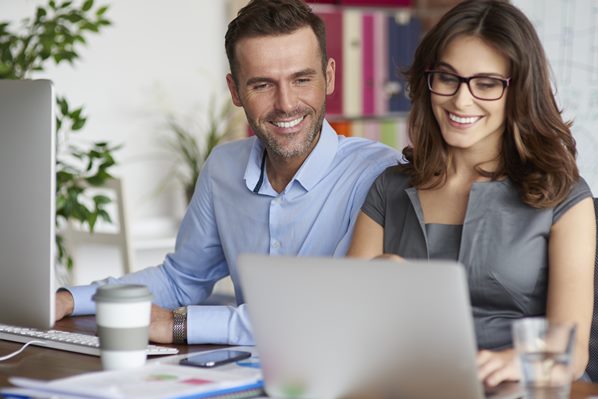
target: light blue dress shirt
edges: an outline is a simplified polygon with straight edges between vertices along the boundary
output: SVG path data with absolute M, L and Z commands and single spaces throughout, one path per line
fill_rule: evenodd
M 134 283 L 147 285 L 154 295 L 154 302 L 161 306 L 172 309 L 181 306 L 199 304 L 209 297 L 216 282 L 229 274 L 233 281 L 238 307 L 224 306 L 188 306 L 188 342 L 239 345 L 252 345 L 253 340 L 237 272 L 237 256 L 243 253 L 255 253 L 275 255 L 344 256 L 348 250 L 356 217 L 375 178 L 387 167 L 398 163 L 401 154 L 387 146 L 366 139 L 339 137 L 325 120 L 321 135 L 316 146 L 283 192 L 277 193 L 269 183 L 266 170 L 259 191 L 254 192 L 260 178 L 264 147 L 260 140 L 254 137 L 221 145 L 214 149 L 202 171 L 192 200 L 181 224 L 177 237 L 175 251 L 167 255 L 162 265 L 145 269 L 118 279 L 110 278 L 87 286 L 69 287 L 75 301 L 74 315 L 93 314 L 96 309 L 91 298 L 98 284 L 111 283 Z

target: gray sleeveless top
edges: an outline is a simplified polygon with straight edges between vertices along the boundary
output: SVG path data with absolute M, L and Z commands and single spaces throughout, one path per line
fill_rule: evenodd
M 523 203 L 516 189 L 509 180 L 473 183 L 470 193 L 464 222 L 461 228 L 449 225 L 425 225 L 422 211 L 416 189 L 410 186 L 407 177 L 399 172 L 396 167 L 389 167 L 374 183 L 361 210 L 384 228 L 384 252 L 417 259 L 456 259 L 464 265 L 467 275 L 478 346 L 485 349 L 499 349 L 512 346 L 511 331 L 511 322 L 518 318 L 545 315 L 546 309 L 548 274 L 548 243 L 551 226 L 571 207 L 592 194 L 585 180 L 581 179 L 562 203 L 553 208 L 535 209 Z

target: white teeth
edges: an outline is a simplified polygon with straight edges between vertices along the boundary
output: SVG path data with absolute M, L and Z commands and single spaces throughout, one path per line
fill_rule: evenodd
M 281 128 L 291 128 L 297 125 L 302 121 L 304 117 L 303 116 L 288 122 L 273 122 L 274 125 Z
M 461 124 L 471 124 L 477 121 L 480 117 L 460 117 L 455 115 L 451 113 L 449 113 L 449 117 L 451 120 Z

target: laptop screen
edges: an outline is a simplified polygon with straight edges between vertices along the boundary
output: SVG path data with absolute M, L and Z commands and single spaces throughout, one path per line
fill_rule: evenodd
M 371 393 L 381 389 L 381 397 L 478 399 L 483 397 L 482 387 L 477 377 L 475 335 L 464 268 L 459 263 L 448 261 L 406 261 L 401 263 L 340 258 L 322 258 L 242 255 L 239 259 L 239 271 L 268 394 L 277 397 L 360 397 L 359 393 Z
M 55 120 L 54 109 L 55 99 L 52 83 L 47 80 L 0 80 L 0 299 L 0 323 L 27 327 L 50 328 L 54 321 L 54 288 L 55 170 Z

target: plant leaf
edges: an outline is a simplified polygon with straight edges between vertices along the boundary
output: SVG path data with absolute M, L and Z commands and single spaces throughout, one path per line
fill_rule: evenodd
M 83 3 L 82 10 L 85 11 L 85 12 L 90 10 L 93 6 L 94 0 L 87 0 Z
M 104 15 L 109 8 L 109 6 L 107 5 L 105 6 L 103 6 L 97 9 L 96 14 L 97 17 L 100 17 Z
M 86 123 L 86 119 L 85 118 L 81 118 L 81 119 L 76 120 L 71 127 L 71 128 L 73 131 L 77 131 L 81 129 L 85 124 Z
M 96 206 L 100 205 L 105 205 L 111 203 L 112 201 L 110 198 L 104 195 L 97 195 L 93 197 L 93 200 L 96 205 Z

